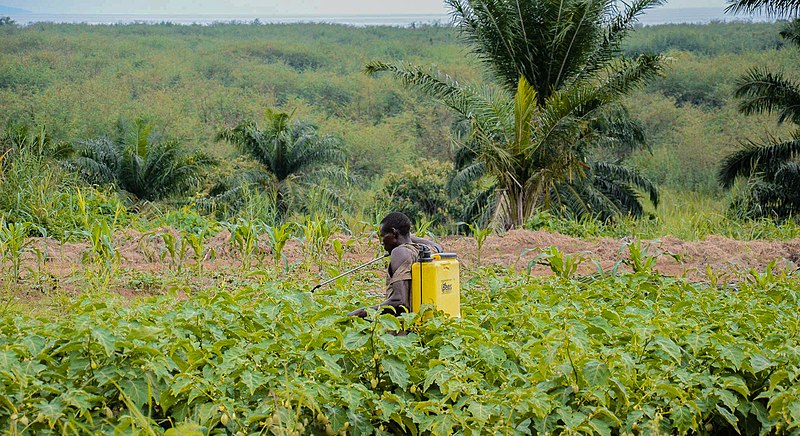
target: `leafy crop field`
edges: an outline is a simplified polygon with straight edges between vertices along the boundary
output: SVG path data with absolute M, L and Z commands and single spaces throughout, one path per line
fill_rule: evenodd
M 302 277 L 244 283 L 229 279 L 187 296 L 174 291 L 130 303 L 99 292 L 80 296 L 61 317 L 6 314 L 0 323 L 0 426 L 6 434 L 83 434 L 96 433 L 187 434 L 593 434 L 733 433 L 750 434 L 797 434 L 800 430 L 800 319 L 798 310 L 800 281 L 795 273 L 754 272 L 736 283 L 694 283 L 653 273 L 646 258 L 627 273 L 578 277 L 571 274 L 569 257 L 553 251 L 549 263 L 556 277 L 533 277 L 498 267 L 464 270 L 462 319 L 447 319 L 440 315 L 374 316 L 371 322 L 342 315 L 370 299 L 364 295 L 375 286 L 359 276 L 313 294 L 307 291 L 314 284 Z M 410 330 L 407 336 L 392 335 L 403 324 Z

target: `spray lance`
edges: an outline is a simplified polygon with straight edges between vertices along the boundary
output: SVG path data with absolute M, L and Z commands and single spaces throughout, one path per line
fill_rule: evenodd
M 391 255 L 387 253 L 382 256 L 365 263 L 329 279 L 314 286 L 311 290 L 312 294 L 318 289 L 323 286 L 338 279 L 370 265 L 377 262 Z

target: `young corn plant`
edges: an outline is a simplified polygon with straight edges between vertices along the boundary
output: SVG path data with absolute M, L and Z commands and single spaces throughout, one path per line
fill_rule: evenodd
M 272 226 L 267 227 L 266 232 L 270 245 L 273 259 L 276 269 L 282 260 L 285 268 L 287 265 L 287 261 L 283 251 L 287 242 L 292 236 L 292 231 L 295 224 L 287 222 L 280 225 Z
M 542 252 L 531 260 L 529 261 L 527 271 L 529 276 L 535 264 L 548 266 L 553 273 L 558 277 L 567 280 L 571 279 L 577 271 L 578 268 L 587 258 L 581 254 L 566 254 L 562 252 L 555 246 L 551 246 L 547 250 Z M 524 254 L 533 249 L 527 249 L 522 253 Z
M 242 271 L 252 268 L 255 262 L 260 265 L 264 258 L 258 254 L 258 239 L 261 227 L 257 222 L 241 219 L 230 227 L 230 243 L 238 250 L 241 260 L 241 267 Z
M 415 234 L 420 237 L 427 238 L 435 239 L 435 234 L 432 233 L 432 227 L 434 223 L 433 221 L 425 217 L 421 217 L 415 224 Z
M 478 223 L 471 224 L 463 222 L 459 222 L 458 225 L 466 225 L 469 229 L 471 233 L 477 244 L 476 259 L 477 266 L 480 267 L 481 265 L 481 256 L 482 248 L 488 238 L 493 232 L 493 228 L 489 227 L 481 228 Z
M 162 262 L 168 258 L 170 269 L 179 274 L 182 272 L 183 265 L 188 255 L 189 248 L 189 244 L 183 232 L 177 236 L 167 230 L 159 235 L 164 243 L 164 248 L 160 256 Z
M 121 262 L 121 255 L 113 241 L 113 227 L 109 225 L 107 221 L 93 221 L 85 235 L 88 239 L 89 245 L 88 249 L 84 252 L 82 259 L 90 283 L 95 290 L 107 290 L 110 282 L 117 272 Z
M 349 239 L 344 243 L 338 239 L 334 239 L 331 243 L 336 259 L 336 268 L 342 269 L 344 261 L 344 254 L 354 245 L 355 241 L 354 239 Z
M 320 218 L 311 219 L 307 218 L 305 224 L 299 227 L 302 233 L 301 240 L 306 259 L 318 264 L 327 243 L 335 231 L 335 227 L 331 224 L 331 220 Z
M 20 273 L 23 260 L 25 253 L 29 251 L 30 241 L 27 236 L 32 224 L 26 222 L 20 223 L 13 223 L 3 222 L 0 226 L 0 253 L 2 256 L 2 269 L 3 275 L 8 275 L 8 283 L 17 283 L 20 279 Z
M 194 262 L 195 273 L 200 277 L 203 275 L 203 263 L 210 258 L 215 256 L 214 250 L 207 246 L 207 236 L 206 232 L 196 233 L 185 231 L 187 232 L 182 232 L 182 238 L 184 242 L 184 245 L 188 245 L 192 251 L 192 259 Z
M 680 255 L 669 252 L 658 251 L 653 252 L 653 244 L 645 246 L 638 240 L 634 240 L 631 242 L 627 242 L 620 248 L 620 252 L 627 248 L 629 254 L 628 259 L 623 259 L 621 262 L 631 268 L 634 273 L 639 273 L 652 274 L 659 258 L 663 255 L 669 256 L 679 263 L 683 260 Z M 652 243 L 659 244 L 658 239 Z

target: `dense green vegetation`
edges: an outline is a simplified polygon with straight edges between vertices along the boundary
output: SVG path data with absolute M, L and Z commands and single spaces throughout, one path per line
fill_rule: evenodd
M 391 78 L 363 74 L 369 61 L 429 66 L 467 85 L 492 83 L 496 72 L 485 71 L 454 28 L 365 28 L 325 25 L 218 24 L 209 26 L 142 25 L 106 26 L 37 24 L 22 28 L 6 22 L 0 33 L 0 241 L 0 431 L 12 434 L 496 434 L 797 434 L 800 430 L 800 356 L 797 271 L 753 270 L 722 277 L 709 269 L 702 284 L 656 274 L 654 257 L 637 242 L 627 244 L 628 254 L 612 270 L 576 276 L 582 257 L 544 248 L 535 261 L 549 265 L 554 277 L 542 278 L 497 266 L 462 270 L 462 318 L 449 319 L 427 312 L 398 317 L 373 315 L 373 323 L 344 316 L 380 287 L 380 274 L 363 270 L 310 295 L 315 279 L 345 271 L 354 242 L 364 238 L 369 254 L 379 251 L 373 232 L 386 209 L 408 210 L 420 235 L 470 230 L 479 249 L 492 229 L 478 224 L 476 207 L 494 185 L 482 178 L 475 190 L 451 196 L 450 171 L 463 161 L 453 144 L 469 132 L 460 118 Z M 797 68 L 800 53 L 784 49 L 777 24 L 709 24 L 636 28 L 619 48 L 630 57 L 656 52 L 666 61 L 660 76 L 631 93 L 612 112 L 569 125 L 583 132 L 612 131 L 571 162 L 576 169 L 586 155 L 636 169 L 659 190 L 658 209 L 645 204 L 641 216 L 601 222 L 587 216 L 572 221 L 544 210 L 525 216 L 524 226 L 584 237 L 675 236 L 692 240 L 715 234 L 741 239 L 789 239 L 800 235 L 797 221 L 747 220 L 725 216 L 729 195 L 716 183 L 717 164 L 745 138 L 786 133 L 767 116 L 742 117 L 733 96 L 736 80 L 753 64 L 776 70 Z M 571 88 L 535 90 L 536 81 L 511 77 L 503 93 L 506 115 L 521 115 L 541 93 Z M 134 232 L 139 254 L 158 260 L 161 271 L 126 270 L 119 242 L 123 232 Z M 48 244 L 80 243 L 79 257 L 62 278 L 51 274 Z M 236 262 L 211 270 L 211 238 L 222 238 Z M 299 240 L 298 260 L 290 263 L 284 252 L 290 240 Z M 402 321 L 412 333 L 395 337 Z M 514 116 L 503 119 L 514 131 Z
M 442 27 L 400 28 L 357 28 L 327 25 L 219 25 L 205 26 L 146 25 L 101 26 L 37 24 L 22 28 L 3 25 L 0 64 L 0 122 L 45 129 L 53 143 L 77 144 L 113 135 L 119 120 L 147 118 L 162 135 L 219 159 L 220 163 L 198 189 L 202 197 L 219 193 L 214 188 L 229 188 L 230 176 L 253 170 L 256 163 L 240 155 L 234 146 L 216 138 L 219 132 L 249 120 L 259 120 L 266 109 L 275 108 L 317 126 L 319 134 L 341 137 L 351 181 L 347 185 L 344 207 L 328 208 L 327 185 L 304 197 L 318 206 L 297 204 L 294 213 L 348 211 L 346 219 L 359 221 L 373 214 L 372 206 L 385 211 L 390 201 L 375 194 L 380 191 L 385 176 L 420 157 L 436 160 L 446 169 L 454 156 L 450 134 L 457 126 L 451 113 L 389 77 L 369 77 L 362 72 L 370 60 L 431 65 L 465 83 L 486 83 L 488 76 L 454 29 Z M 661 76 L 624 101 L 632 117 L 641 124 L 649 150 L 637 151 L 623 161 L 675 198 L 660 197 L 664 207 L 645 210 L 665 225 L 683 211 L 667 207 L 694 197 L 711 206 L 702 213 L 723 213 L 727 203 L 714 176 L 717 164 L 744 139 L 783 133 L 769 117 L 740 117 L 732 97 L 736 79 L 755 63 L 780 70 L 797 65 L 798 52 L 784 49 L 776 24 L 714 23 L 706 26 L 674 25 L 637 28 L 624 42 L 623 51 L 629 55 L 647 52 L 662 53 L 668 62 Z M 73 182 L 57 168 L 46 175 L 52 180 L 32 184 L 49 187 L 40 196 L 59 196 Z M 261 203 L 273 202 L 275 196 L 253 191 L 241 195 Z M 20 207 L 2 206 L 3 216 L 19 215 Z M 203 210 L 216 210 L 228 217 L 230 208 L 213 205 Z M 450 215 L 450 225 L 465 216 Z M 456 205 L 460 215 L 469 205 Z
M 464 86 L 439 72 L 431 74 L 419 68 L 373 61 L 366 68 L 371 73 L 389 71 L 405 83 L 418 88 L 437 99 L 458 115 L 457 121 L 467 129 L 457 151 L 456 170 L 450 182 L 453 197 L 478 184 L 476 199 L 484 200 L 475 209 L 484 211 L 480 221 L 471 216 L 461 218 L 488 224 L 491 218 L 498 227 L 522 227 L 536 212 L 549 211 L 567 218 L 588 217 L 605 221 L 628 216 L 641 218 L 643 209 L 637 189 L 647 192 L 653 205 L 658 205 L 658 192 L 652 183 L 621 163 L 596 159 L 590 151 L 594 148 L 634 149 L 643 145 L 642 131 L 619 104 L 620 99 L 661 70 L 662 58 L 649 53 L 626 59 L 621 53 L 621 44 L 641 14 L 659 3 L 653 0 L 639 0 L 618 10 L 613 1 L 567 3 L 547 0 L 513 3 L 451 0 L 447 2 L 453 12 L 454 22 L 470 42 L 473 53 L 491 71 L 497 90 L 488 86 L 479 91 L 474 86 Z
M 462 319 L 408 314 L 401 319 L 386 314 L 370 322 L 342 315 L 361 302 L 360 293 L 376 285 L 367 273 L 311 295 L 306 279 L 264 278 L 255 283 L 222 282 L 182 300 L 175 291 L 130 305 L 100 293 L 82 297 L 54 318 L 5 314 L 0 322 L 0 427 L 12 434 L 81 434 L 85 433 L 182 434 L 533 434 L 556 433 L 605 434 L 794 434 L 799 424 L 798 278 L 768 271 L 743 274 L 736 285 L 692 283 L 653 274 L 651 258 L 631 248 L 631 273 L 590 278 L 572 276 L 570 256 L 550 252 L 550 264 L 558 277 L 544 280 L 497 268 L 473 270 L 464 276 Z M 401 321 L 412 327 L 409 336 L 393 336 Z
M 786 74 L 782 71 L 773 71 L 762 66 L 754 66 L 748 73 L 737 81 L 736 96 L 741 99 L 739 108 L 743 114 L 766 113 L 778 115 L 778 123 L 790 122 L 795 128 L 788 139 L 769 138 L 761 143 L 751 140 L 743 147 L 726 158 L 719 172 L 720 182 L 727 188 L 731 187 L 738 177 L 748 178 L 747 188 L 731 206 L 739 214 L 754 216 L 767 216 L 779 219 L 791 218 L 800 212 L 800 195 L 797 188 L 800 184 L 800 127 L 800 82 L 796 80 L 797 69 Z M 793 46 L 800 47 L 800 5 L 793 2 L 741 0 L 733 4 L 734 10 L 763 11 L 793 19 L 779 34 Z

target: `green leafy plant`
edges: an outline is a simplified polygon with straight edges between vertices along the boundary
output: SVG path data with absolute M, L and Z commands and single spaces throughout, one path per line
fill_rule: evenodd
M 85 268 L 84 272 L 92 286 L 92 290 L 103 291 L 108 290 L 110 282 L 115 276 L 119 268 L 121 260 L 121 255 L 115 244 L 113 239 L 114 233 L 114 227 L 105 221 L 92 221 L 87 230 L 81 233 L 89 243 L 89 247 L 84 252 L 82 256 L 82 262 Z
M 180 234 L 176 235 L 168 231 L 159 233 L 159 235 L 164 245 L 164 248 L 160 256 L 162 261 L 168 257 L 170 269 L 172 269 L 179 274 L 182 272 L 183 265 L 187 258 L 190 246 L 184 234 Z
M 765 113 L 778 115 L 778 123 L 790 122 L 794 128 L 790 138 L 783 141 L 772 136 L 762 143 L 749 140 L 738 150 L 728 155 L 721 164 L 718 174 L 719 183 L 726 189 L 730 189 L 739 177 L 747 178 L 747 185 L 730 206 L 734 213 L 748 217 L 774 217 L 785 219 L 797 216 L 800 212 L 800 166 L 797 159 L 800 154 L 800 82 L 780 72 L 774 72 L 763 66 L 753 68 L 737 82 L 736 96 L 741 99 L 739 110 L 746 115 Z M 735 12 L 763 12 L 791 20 L 780 34 L 785 40 L 796 47 L 800 47 L 800 7 L 797 2 L 782 0 L 731 0 L 728 10 Z
M 242 271 L 252 268 L 255 261 L 259 266 L 262 262 L 263 258 L 259 253 L 259 239 L 262 229 L 262 225 L 257 222 L 240 219 L 234 224 L 229 225 L 230 237 L 230 243 L 238 250 L 241 260 L 241 267 Z
M 269 239 L 273 260 L 276 266 L 282 261 L 286 264 L 286 259 L 283 251 L 287 242 L 292 238 L 292 231 L 296 225 L 287 222 L 280 225 L 272 226 L 267 227 L 266 232 Z
M 460 222 L 458 225 L 466 225 L 476 242 L 477 248 L 476 254 L 477 260 L 477 264 L 480 268 L 481 262 L 481 252 L 484 244 L 493 231 L 493 227 L 487 227 L 481 228 L 478 223 L 469 224 L 469 223 Z
M 96 184 L 114 184 L 137 199 L 150 201 L 162 199 L 178 193 L 183 194 L 196 188 L 206 169 L 215 164 L 215 161 L 205 154 L 197 152 L 192 153 L 182 147 L 177 140 L 163 140 L 152 130 L 153 124 L 142 119 L 138 119 L 132 123 L 119 122 L 115 138 L 105 137 L 84 142 L 78 147 L 75 155 L 70 161 L 70 166 L 80 173 L 88 182 Z
M 192 251 L 192 258 L 194 262 L 195 271 L 199 277 L 203 275 L 203 265 L 208 259 L 214 257 L 215 253 L 213 248 L 208 247 L 207 242 L 207 235 L 203 232 L 199 234 L 192 232 L 184 232 L 182 236 L 184 243 L 190 247 Z
M 28 238 L 31 227 L 30 223 L 11 223 L 3 221 L 0 225 L 0 254 L 2 257 L 2 270 L 0 274 L 5 277 L 4 281 L 8 280 L 8 283 L 16 283 L 20 278 L 21 267 L 25 253 L 29 251 L 32 242 Z
M 332 220 L 316 217 L 314 218 L 307 218 L 304 224 L 298 226 L 301 233 L 300 238 L 306 258 L 311 261 L 317 263 L 324 254 L 326 245 L 335 231 L 336 228 Z
M 430 310 L 398 317 L 370 310 L 371 322 L 343 315 L 372 283 L 356 280 L 334 298 L 315 298 L 300 290 L 307 284 L 303 277 L 226 289 L 208 288 L 182 300 L 170 293 L 130 304 L 116 303 L 105 295 L 83 295 L 59 318 L 33 317 L 17 313 L 0 316 L 0 420 L 11 433 L 84 432 L 94 433 L 139 432 L 168 435 L 206 433 L 398 434 L 513 433 L 543 434 L 582 433 L 778 433 L 799 428 L 792 414 L 800 398 L 800 389 L 791 370 L 800 364 L 794 337 L 797 331 L 798 278 L 780 274 L 764 275 L 761 283 L 743 281 L 735 288 L 683 281 L 644 272 L 608 276 L 589 282 L 560 277 L 531 281 L 526 275 L 481 268 L 478 280 L 463 283 L 462 318 L 454 321 Z M 407 336 L 393 335 L 404 325 L 411 329 Z
M 530 274 L 534 265 L 547 265 L 555 275 L 563 279 L 570 279 L 576 273 L 579 266 L 587 259 L 582 254 L 565 254 L 556 247 L 552 246 L 543 251 L 528 262 L 528 274 Z
M 217 139 L 228 141 L 261 165 L 257 171 L 242 172 L 235 177 L 235 181 L 229 183 L 234 191 L 247 184 L 272 191 L 275 195 L 275 202 L 279 215 L 283 216 L 288 210 L 290 202 L 297 199 L 296 187 L 310 188 L 322 179 L 347 180 L 347 172 L 334 163 L 343 161 L 344 157 L 341 139 L 331 135 L 319 135 L 316 126 L 304 120 L 291 121 L 292 114 L 268 109 L 265 113 L 266 126 L 261 127 L 254 121 L 244 121 L 232 128 L 225 129 L 218 133 Z M 331 199 L 341 198 L 336 193 L 335 187 L 330 187 L 327 191 Z

